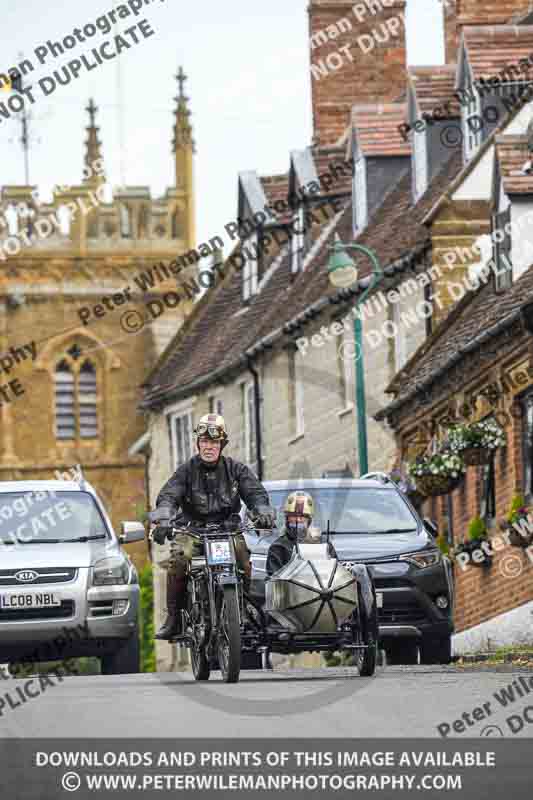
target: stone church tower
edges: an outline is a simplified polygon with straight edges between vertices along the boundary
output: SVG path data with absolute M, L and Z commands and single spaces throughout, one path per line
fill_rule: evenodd
M 139 444 L 146 429 L 144 417 L 138 410 L 140 384 L 192 308 L 191 296 L 177 291 L 177 286 L 195 278 L 196 264 L 177 270 L 175 260 L 195 247 L 192 126 L 183 86 L 186 78 L 181 68 L 174 129 L 175 183 L 162 197 L 152 199 L 149 186 L 127 186 L 113 192 L 105 180 L 104 148 L 96 124 L 96 105 L 90 100 L 83 178 L 78 185 L 56 187 L 52 203 L 39 203 L 36 186 L 3 186 L 0 201 L 0 310 L 0 481 L 54 478 L 54 473 L 80 463 L 84 475 L 103 498 L 118 533 L 121 520 L 138 518 L 147 497 L 144 460 Z M 142 543 L 128 548 L 139 565 L 145 557 L 145 548 Z

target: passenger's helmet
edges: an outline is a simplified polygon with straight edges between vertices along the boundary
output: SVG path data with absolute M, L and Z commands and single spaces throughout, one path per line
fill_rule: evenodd
M 285 514 L 285 529 L 288 536 L 292 539 L 296 539 L 301 542 L 305 541 L 314 513 L 314 503 L 310 495 L 302 491 L 297 491 L 290 494 L 287 498 L 283 510 Z M 297 522 L 291 519 L 292 515 L 306 516 L 305 522 L 299 521 Z
M 208 414 L 201 417 L 194 432 L 197 437 L 197 444 L 199 436 L 207 436 L 216 441 L 221 441 L 222 449 L 227 445 L 228 439 L 225 422 L 224 418 L 220 415 L 212 413 L 214 414 Z
M 283 509 L 285 514 L 292 514 L 305 515 L 312 518 L 314 515 L 314 503 L 312 497 L 308 494 L 302 491 L 297 491 L 288 495 Z

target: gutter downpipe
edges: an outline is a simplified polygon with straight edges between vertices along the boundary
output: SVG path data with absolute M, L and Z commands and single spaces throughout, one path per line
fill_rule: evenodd
M 260 409 L 260 394 L 259 375 L 253 364 L 252 358 L 248 356 L 247 361 L 247 366 L 250 373 L 252 374 L 254 387 L 254 404 L 255 430 L 257 461 L 257 476 L 260 482 L 263 480 L 262 438 L 261 430 Z

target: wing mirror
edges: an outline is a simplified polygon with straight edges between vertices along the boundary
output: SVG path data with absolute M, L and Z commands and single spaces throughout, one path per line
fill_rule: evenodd
M 135 542 L 144 540 L 145 536 L 145 529 L 142 523 L 135 521 L 127 521 L 121 523 L 121 534 L 119 537 L 120 544 L 130 544 Z
M 424 516 L 423 520 L 424 526 L 429 533 L 434 537 L 432 538 L 437 538 L 439 534 L 438 529 L 435 523 L 430 519 Z

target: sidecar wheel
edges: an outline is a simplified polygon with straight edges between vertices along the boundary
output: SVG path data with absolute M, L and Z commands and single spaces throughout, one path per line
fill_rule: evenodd
M 235 586 L 229 585 L 224 587 L 223 592 L 219 618 L 220 626 L 218 641 L 218 658 L 222 675 L 224 682 L 231 683 L 238 682 L 240 673 L 241 655 L 241 644 L 238 596 Z

